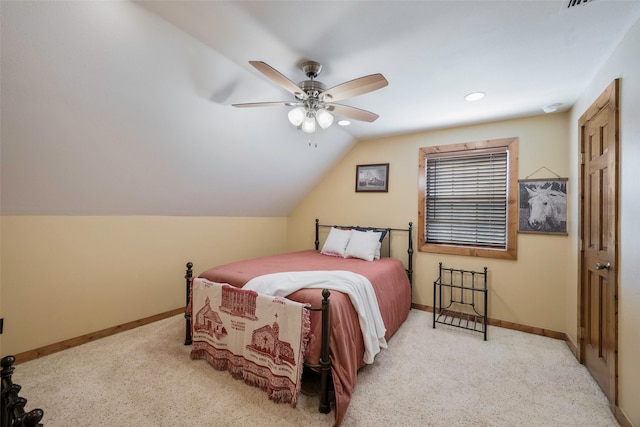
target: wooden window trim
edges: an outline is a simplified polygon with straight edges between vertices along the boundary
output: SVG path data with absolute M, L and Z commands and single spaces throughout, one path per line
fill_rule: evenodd
M 419 184 L 418 189 L 419 209 L 418 232 L 418 250 L 422 252 L 482 257 L 511 260 L 517 260 L 517 236 L 518 214 L 517 196 L 518 188 L 518 137 L 513 137 L 439 146 L 423 147 L 419 149 Z M 508 183 L 507 206 L 507 249 L 484 248 L 441 244 L 426 244 L 424 236 L 425 232 L 424 226 L 425 204 L 425 156 L 434 154 L 443 155 L 453 155 L 468 151 L 478 151 L 504 148 L 508 149 Z

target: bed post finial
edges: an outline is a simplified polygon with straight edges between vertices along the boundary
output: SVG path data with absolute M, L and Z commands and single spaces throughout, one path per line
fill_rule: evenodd
M 315 220 L 315 249 L 318 250 L 319 248 L 319 220 L 317 217 Z

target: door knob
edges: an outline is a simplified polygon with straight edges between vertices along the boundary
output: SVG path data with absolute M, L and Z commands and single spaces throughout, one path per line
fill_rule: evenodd
M 596 270 L 600 270 L 605 269 L 609 270 L 611 266 L 609 262 L 605 263 L 607 264 L 602 264 L 598 262 L 595 265 Z

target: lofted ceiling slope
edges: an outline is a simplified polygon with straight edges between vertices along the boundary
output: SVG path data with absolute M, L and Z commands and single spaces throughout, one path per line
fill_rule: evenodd
M 0 2 L 1 210 L 3 215 L 163 215 L 286 216 L 357 141 L 383 136 L 540 114 L 544 105 L 561 102 L 560 112 L 570 107 L 630 27 L 640 18 L 640 1 L 598 0 L 567 10 L 565 1 L 475 1 L 256 1 L 170 1 Z M 291 100 L 291 95 L 275 85 L 247 63 L 251 60 L 265 61 L 296 83 L 305 79 L 297 64 L 306 59 L 320 61 L 324 67 L 319 79 L 329 87 L 367 74 L 382 73 L 389 82 L 389 87 L 341 102 L 381 115 L 374 123 L 355 122 L 346 129 L 335 125 L 309 136 L 288 124 L 285 107 L 235 109 L 231 103 Z M 478 89 L 488 95 L 477 103 L 466 103 L 462 96 Z

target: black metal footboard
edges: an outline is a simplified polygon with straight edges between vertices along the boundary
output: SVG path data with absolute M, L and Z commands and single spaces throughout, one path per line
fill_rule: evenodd
M 186 284 L 185 288 L 186 290 L 186 302 L 185 315 L 186 325 L 185 340 L 184 345 L 192 345 L 191 322 L 191 314 L 189 309 L 189 305 L 191 300 L 191 283 L 193 276 L 193 269 L 192 271 L 193 263 L 188 261 L 186 264 L 186 272 L 185 276 Z
M 331 411 L 329 394 L 330 392 L 331 379 L 330 375 L 331 363 L 329 355 L 330 305 L 330 291 L 323 288 L 322 293 L 323 299 L 320 307 L 304 307 L 311 311 L 321 311 L 322 316 L 321 335 L 321 355 L 319 360 L 319 364 L 309 364 L 305 363 L 305 366 L 320 370 L 320 383 L 319 412 L 324 413 L 328 413 Z M 186 297 L 185 320 L 186 320 L 185 339 L 184 345 L 192 345 L 191 315 L 189 307 L 191 299 L 191 284 L 193 277 L 193 262 L 186 262 L 186 268 L 185 279 Z
M 11 355 L 3 357 L 0 363 L 2 367 L 1 374 L 1 427 L 29 427 L 42 426 L 40 422 L 44 415 L 43 409 L 34 409 L 26 413 L 24 409 L 28 400 L 19 396 L 21 386 L 12 382 L 12 375 L 15 369 L 12 365 L 15 363 L 15 357 Z
M 305 366 L 316 369 L 320 369 L 320 385 L 319 408 L 319 412 L 323 413 L 327 413 L 331 412 L 329 391 L 331 380 L 330 376 L 331 362 L 329 356 L 329 340 L 330 310 L 330 291 L 327 289 L 322 289 L 323 300 L 320 308 L 304 307 L 311 311 L 322 311 L 322 326 L 321 355 L 319 360 L 319 364 L 311 364 L 305 363 Z

